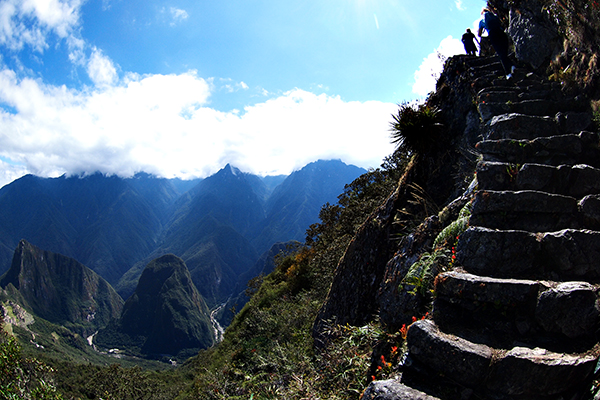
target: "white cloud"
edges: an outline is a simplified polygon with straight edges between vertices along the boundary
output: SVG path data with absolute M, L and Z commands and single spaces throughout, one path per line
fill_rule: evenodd
M 0 44 L 12 50 L 20 50 L 26 45 L 31 46 L 35 51 L 42 52 L 47 46 L 46 37 L 50 32 L 56 34 L 59 38 L 64 39 L 73 34 L 74 28 L 79 24 L 79 10 L 82 3 L 78 0 L 5 0 L 0 3 Z
M 466 9 L 466 7 L 464 5 L 462 0 L 455 0 L 455 4 L 457 9 L 461 11 L 465 11 Z
M 107 57 L 98 49 L 94 47 L 87 64 L 87 72 L 90 78 L 95 85 L 101 87 L 112 85 L 116 80 L 118 78 L 116 69 L 111 59 Z
M 182 9 L 178 9 L 174 7 L 170 7 L 169 11 L 171 15 L 173 21 L 169 24 L 172 26 L 176 25 L 176 24 L 185 20 L 189 17 L 188 12 Z
M 0 188 L 9 183 L 21 177 L 28 173 L 25 167 L 20 165 L 16 165 L 12 163 L 3 161 L 5 160 L 0 159 Z
M 260 174 L 289 172 L 319 158 L 340 158 L 346 162 L 365 167 L 378 167 L 383 157 L 393 152 L 388 131 L 390 116 L 396 109 L 396 104 L 376 102 L 346 102 L 338 98 L 296 89 L 247 108 L 242 112 L 222 112 L 207 107 L 213 86 L 211 81 L 201 78 L 193 71 L 178 75 L 128 75 L 118 84 L 80 91 L 49 85 L 30 79 L 19 79 L 13 71 L 3 69 L 0 73 L 0 101 L 16 111 L 12 113 L 0 111 L 0 156 L 24 165 L 22 169 L 42 176 L 54 176 L 64 173 L 74 174 L 98 171 L 125 176 L 144 171 L 167 177 L 206 176 L 215 172 L 228 162 L 246 171 Z
M 427 96 L 430 92 L 435 90 L 436 81 L 442 71 L 445 60 L 453 55 L 464 54 L 464 47 L 462 43 L 459 39 L 454 39 L 451 35 L 442 40 L 438 48 L 436 49 L 425 58 L 414 75 L 415 81 L 412 88 L 412 92 L 422 97 Z

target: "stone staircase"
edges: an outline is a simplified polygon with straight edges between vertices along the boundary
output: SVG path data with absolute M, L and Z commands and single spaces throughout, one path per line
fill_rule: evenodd
M 477 169 L 477 183 L 468 230 L 461 235 L 457 245 L 455 269 L 436 276 L 432 318 L 414 322 L 408 330 L 407 341 L 408 352 L 400 380 L 373 382 L 365 392 L 362 399 L 576 399 L 589 398 L 592 376 L 598 363 L 600 323 L 599 289 L 600 277 L 600 134 L 585 131 L 591 120 L 580 99 L 563 96 L 557 83 L 551 83 L 524 71 L 517 71 L 513 80 L 501 79 L 501 65 L 484 58 L 470 60 L 469 67 L 485 139 L 475 146 L 481 156 Z

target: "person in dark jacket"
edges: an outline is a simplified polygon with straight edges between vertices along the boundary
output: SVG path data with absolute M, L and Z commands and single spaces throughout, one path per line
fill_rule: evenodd
M 462 36 L 461 40 L 464 46 L 467 55 L 476 55 L 477 51 L 477 48 L 474 41 L 478 41 L 477 40 L 475 36 L 468 27 L 465 32 Z
M 478 36 L 482 37 L 483 29 L 488 32 L 489 41 L 499 57 L 508 79 L 512 77 L 515 67 L 510 60 L 508 56 L 509 42 L 508 37 L 502 28 L 499 18 L 488 9 L 484 8 L 482 11 L 483 17 L 479 24 Z

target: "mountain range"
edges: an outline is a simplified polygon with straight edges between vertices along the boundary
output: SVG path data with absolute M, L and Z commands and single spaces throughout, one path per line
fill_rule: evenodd
M 260 258 L 273 244 L 293 240 L 303 242 L 307 227 L 318 220 L 319 209 L 327 202 L 335 203 L 344 186 L 366 171 L 337 160 L 319 160 L 287 176 L 262 177 L 242 172 L 229 164 L 209 178 L 192 181 L 157 178 L 141 172 L 130 179 L 96 174 L 80 177 L 43 178 L 31 175 L 25 176 L 0 189 L 0 275 L 8 270 L 13 259 L 13 253 L 23 239 L 41 249 L 69 257 L 91 269 L 113 286 L 124 300 L 133 294 L 143 270 L 149 262 L 166 254 L 174 254 L 185 262 L 195 285 L 210 307 L 223 303 L 245 285 L 239 278 L 248 279 L 248 273 Z

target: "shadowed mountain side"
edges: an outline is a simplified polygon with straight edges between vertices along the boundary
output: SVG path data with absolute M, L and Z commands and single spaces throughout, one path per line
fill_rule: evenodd
M 304 242 L 306 235 L 306 229 L 312 224 L 318 221 L 318 217 L 321 207 L 326 203 L 335 203 L 339 194 L 343 192 L 344 186 L 367 171 L 352 165 L 347 165 L 339 160 L 321 160 L 309 164 L 300 170 L 294 172 L 280 185 L 273 192 L 266 204 L 267 217 L 260 226 L 259 233 L 252 241 L 259 253 L 267 251 L 274 242 L 293 240 Z
M 184 261 L 170 253 L 150 262 L 143 271 L 134 294 L 126 301 L 121 318 L 106 329 L 99 332 L 95 339 L 96 344 L 108 348 L 125 346 L 131 351 L 147 355 L 157 355 L 166 354 L 173 355 L 182 354 L 191 355 L 200 349 L 212 346 L 214 339 L 214 333 L 210 320 L 208 307 L 194 285 Z
M 0 189 L 0 250 L 8 248 L 14 249 L 22 237 L 47 250 L 73 257 L 98 273 L 110 282 L 115 282 L 136 262 L 147 255 L 155 248 L 157 239 L 167 215 L 168 209 L 178 195 L 168 180 L 155 178 L 142 174 L 129 179 L 95 174 L 90 176 L 48 179 L 27 175 Z M 0 260 L 8 258 L 7 254 L 0 254 Z M 0 269 L 8 264 L 1 264 Z
M 150 256 L 157 257 L 163 254 L 172 253 L 182 258 L 187 265 L 194 283 L 202 295 L 211 306 L 223 301 L 231 294 L 240 275 L 252 267 L 258 257 L 255 250 L 246 239 L 230 227 L 222 224 L 211 216 L 205 216 L 202 220 L 183 225 L 178 229 L 174 230 L 166 243 Z M 125 274 L 117 286 L 117 290 L 126 298 L 132 293 L 138 278 L 142 272 L 142 263 L 140 262 Z
M 277 257 L 285 256 L 297 251 L 302 247 L 302 244 L 296 241 L 290 241 L 284 243 L 280 242 L 275 244 L 257 260 L 254 266 L 248 271 L 240 276 L 232 295 L 222 307 L 218 311 L 215 316 L 218 322 L 223 326 L 228 326 L 231 322 L 236 312 L 242 309 L 249 299 L 246 290 L 256 290 L 256 286 L 261 280 L 275 269 Z M 253 283 L 249 282 L 256 277 L 258 279 Z
M 82 334 L 92 332 L 98 328 L 106 325 L 110 320 L 119 316 L 123 306 L 123 300 L 107 282 L 93 271 L 71 258 L 58 254 L 42 250 L 22 239 L 15 251 L 11 267 L 7 273 L 0 279 L 0 286 L 4 288 L 11 285 L 19 291 L 20 297 L 24 302 L 23 306 L 30 310 L 36 315 L 54 323 L 61 324 L 76 330 Z

